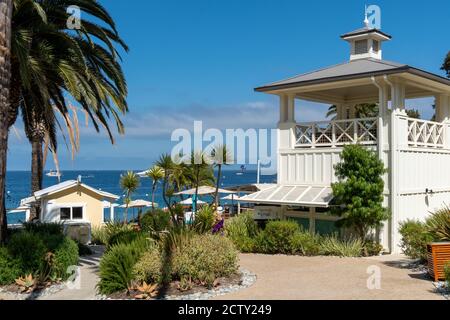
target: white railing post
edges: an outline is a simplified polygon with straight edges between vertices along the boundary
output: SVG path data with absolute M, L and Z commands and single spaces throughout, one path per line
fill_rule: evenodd
M 353 144 L 356 144 L 358 141 L 358 123 L 356 119 L 354 120 L 353 121 Z
M 332 147 L 335 147 L 336 145 L 336 124 L 333 120 L 331 123 L 332 135 Z
M 311 127 L 311 147 L 314 148 L 315 148 L 316 142 L 316 136 L 315 129 L 316 125 L 314 124 L 312 124 Z

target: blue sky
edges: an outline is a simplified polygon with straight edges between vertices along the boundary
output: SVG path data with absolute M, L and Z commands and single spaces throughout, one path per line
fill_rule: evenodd
M 101 0 L 116 21 L 119 31 L 131 49 L 130 54 L 124 54 L 124 68 L 128 83 L 130 113 L 125 117 L 126 135 L 118 138 L 116 145 L 112 146 L 104 133 L 96 134 L 91 127 L 82 128 L 81 149 L 73 162 L 61 140 L 59 154 L 61 167 L 66 170 L 97 169 L 139 169 L 149 167 L 160 154 L 171 150 L 170 133 L 177 128 L 192 129 L 194 120 L 203 120 L 206 127 L 225 128 L 272 128 L 278 120 L 277 98 L 254 91 L 254 87 L 326 66 L 347 61 L 349 57 L 349 45 L 339 38 L 340 34 L 362 27 L 364 4 L 378 4 L 382 11 L 382 30 L 392 35 L 394 39 L 383 46 L 383 58 L 407 64 L 443 75 L 439 69 L 446 53 L 450 48 L 448 40 L 448 15 L 450 4 L 449 0 L 433 1 L 346 1 L 204 0 L 179 1 L 167 0 L 137 0 L 129 1 Z M 9 170 L 29 170 L 31 149 L 17 122 L 20 138 L 11 133 L 8 166 Z M 308 103 L 298 103 L 297 120 L 323 120 L 327 107 Z M 425 108 L 429 99 L 412 102 L 426 115 L 431 112 Z M 52 162 L 48 161 L 47 168 L 53 168 Z

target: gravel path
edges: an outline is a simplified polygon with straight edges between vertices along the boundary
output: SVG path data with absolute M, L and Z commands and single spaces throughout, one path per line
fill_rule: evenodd
M 353 299 L 394 299 L 413 300 L 430 299 L 444 300 L 443 295 L 438 293 L 432 281 L 423 270 L 411 270 L 410 265 L 412 261 L 400 255 L 390 255 L 367 258 L 308 257 L 275 255 L 242 254 L 240 258 L 241 266 L 257 274 L 257 282 L 250 287 L 237 292 L 214 298 L 217 299 L 286 299 L 290 300 L 305 299 L 336 299 L 340 300 Z M 367 283 L 370 276 L 369 272 L 379 271 L 380 288 L 369 289 Z M 377 281 L 369 282 L 373 285 Z

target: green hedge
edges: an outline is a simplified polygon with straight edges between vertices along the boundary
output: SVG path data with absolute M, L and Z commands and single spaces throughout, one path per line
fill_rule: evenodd
M 433 236 L 428 233 L 426 224 L 419 221 L 412 220 L 408 220 L 400 224 L 400 228 L 399 231 L 402 237 L 400 245 L 402 250 L 404 254 L 414 259 L 419 259 L 423 261 L 427 260 L 427 244 L 433 241 Z
M 300 233 L 300 226 L 294 221 L 284 220 L 282 221 L 271 221 L 268 223 L 263 231 L 259 233 L 256 239 L 257 250 L 262 253 L 271 254 L 292 254 L 291 238 Z
M 0 285 L 5 285 L 13 283 L 15 279 L 19 278 L 22 274 L 21 262 L 17 259 L 13 258 L 5 247 L 0 247 Z

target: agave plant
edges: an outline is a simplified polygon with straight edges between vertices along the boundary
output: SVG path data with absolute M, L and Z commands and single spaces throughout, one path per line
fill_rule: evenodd
M 428 231 L 432 236 L 435 239 L 439 241 L 450 241 L 450 209 L 448 206 L 444 206 L 444 207 L 431 214 L 431 216 L 427 219 L 426 224 Z
M 34 279 L 32 274 L 30 274 L 23 277 L 21 277 L 15 280 L 15 283 L 20 287 L 20 291 L 23 293 L 29 293 L 33 291 L 36 286 L 37 282 L 35 278 Z

